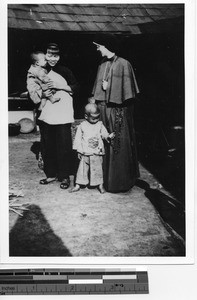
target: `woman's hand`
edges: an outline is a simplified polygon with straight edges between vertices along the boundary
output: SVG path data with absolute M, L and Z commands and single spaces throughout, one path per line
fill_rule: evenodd
M 72 92 L 72 91 L 69 85 L 56 82 L 55 82 L 51 80 L 47 83 L 48 88 L 51 89 L 63 90 L 67 92 Z
M 45 90 L 47 91 L 42 91 L 42 98 L 48 98 L 52 96 L 53 95 L 51 90 Z
M 48 89 L 57 89 L 57 83 L 51 80 L 50 81 L 46 83 Z

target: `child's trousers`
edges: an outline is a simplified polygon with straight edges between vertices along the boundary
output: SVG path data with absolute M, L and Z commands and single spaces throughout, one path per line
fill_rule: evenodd
M 103 161 L 103 157 L 98 155 L 92 155 L 90 156 L 82 155 L 80 161 L 77 173 L 76 179 L 76 183 L 80 185 L 87 185 L 88 183 L 92 186 L 103 184 L 103 169 L 102 165 Z

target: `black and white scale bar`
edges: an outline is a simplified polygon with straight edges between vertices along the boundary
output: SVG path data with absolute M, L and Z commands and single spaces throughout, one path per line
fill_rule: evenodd
M 48 294 L 122 294 L 148 294 L 148 276 L 147 271 L 138 271 L 134 269 L 79 269 L 43 269 L 35 270 L 29 269 L 27 270 L 0 270 L 0 295 L 12 295 L 33 294 L 37 295 Z

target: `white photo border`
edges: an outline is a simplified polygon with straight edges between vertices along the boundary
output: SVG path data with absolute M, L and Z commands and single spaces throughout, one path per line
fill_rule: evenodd
M 1 68 L 0 72 L 1 76 L 1 95 L 0 126 L 1 147 L 0 154 L 0 186 L 1 190 L 0 211 L 0 267 L 31 266 L 57 266 L 61 265 L 70 266 L 76 265 L 80 266 L 97 265 L 131 265 L 164 264 L 194 264 L 194 243 L 195 239 L 194 224 L 194 208 L 195 158 L 195 92 L 195 0 L 175 1 L 133 1 L 130 3 L 170 3 L 185 4 L 185 95 L 185 135 L 186 157 L 186 248 L 186 257 L 9 257 L 9 218 L 8 195 L 9 167 L 8 154 L 8 116 L 7 101 L 4 100 L 8 98 L 7 90 L 8 92 L 7 55 L 7 4 L 18 4 L 29 3 L 26 1 L 0 1 L 0 10 L 1 52 L 0 61 L 1 59 Z M 119 3 L 119 1 L 100 1 L 100 3 Z M 50 1 L 42 1 L 42 3 L 50 4 Z M 75 3 L 73 0 L 68 3 Z M 35 0 L 34 3 L 41 2 Z M 58 5 L 62 2 L 58 0 Z M 92 0 L 88 3 L 94 3 Z M 51 2 L 55 4 L 55 0 Z M 63 1 L 64 5 L 67 2 Z

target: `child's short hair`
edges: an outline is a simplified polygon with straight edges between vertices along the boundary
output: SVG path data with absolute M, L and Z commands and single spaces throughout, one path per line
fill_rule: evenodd
M 32 63 L 35 64 L 38 60 L 38 55 L 41 54 L 45 55 L 44 52 L 40 51 L 34 51 L 36 52 L 32 52 L 30 56 Z
M 99 116 L 100 112 L 100 111 L 98 107 L 95 103 L 88 103 L 85 107 L 85 114 L 87 115 L 94 114 L 98 114 Z

